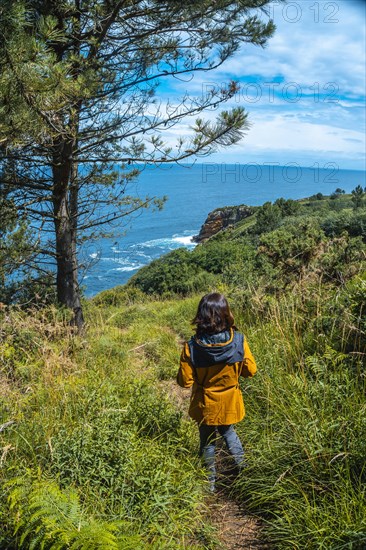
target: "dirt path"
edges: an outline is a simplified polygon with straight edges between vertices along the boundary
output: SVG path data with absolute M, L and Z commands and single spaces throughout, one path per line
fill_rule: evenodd
M 207 507 L 210 512 L 210 522 L 217 530 L 217 537 L 220 543 L 218 549 L 227 550 L 273 550 L 272 546 L 264 542 L 261 535 L 263 527 L 259 519 L 245 512 L 244 508 L 237 502 L 230 497 L 228 488 L 221 488 L 214 494 L 209 496 L 207 500 Z M 190 392 L 179 387 L 172 379 L 163 383 L 164 389 L 177 408 L 185 414 L 187 414 L 189 404 Z M 225 457 L 220 458 L 221 450 L 218 449 L 219 453 L 218 460 L 218 472 L 225 470 Z
M 235 501 L 229 499 L 224 495 L 217 495 L 210 505 L 213 512 L 212 519 L 212 523 L 217 529 L 219 539 L 223 547 L 228 550 L 240 549 L 251 550 L 270 550 L 270 546 L 264 543 L 261 539 L 261 525 L 258 519 L 245 513 Z

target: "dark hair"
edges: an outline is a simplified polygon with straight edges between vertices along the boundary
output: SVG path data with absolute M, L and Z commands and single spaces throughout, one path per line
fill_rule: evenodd
M 212 292 L 202 297 L 199 303 L 196 315 L 192 321 L 192 324 L 196 325 L 196 334 L 215 334 L 231 328 L 234 324 L 234 319 L 227 301 L 224 295 L 216 292 Z

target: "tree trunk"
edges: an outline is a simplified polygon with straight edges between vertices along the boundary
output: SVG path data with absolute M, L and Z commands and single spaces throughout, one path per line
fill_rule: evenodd
M 75 184 L 73 174 L 72 143 L 61 140 L 55 147 L 53 157 L 53 201 L 56 242 L 56 252 L 57 274 L 56 280 L 57 288 L 57 296 L 59 303 L 73 310 L 74 314 L 72 323 L 80 329 L 84 322 L 78 278 L 78 268 L 76 248 L 77 228 L 75 206 L 75 195 L 76 189 L 71 187 Z M 70 195 L 72 199 L 70 205 Z

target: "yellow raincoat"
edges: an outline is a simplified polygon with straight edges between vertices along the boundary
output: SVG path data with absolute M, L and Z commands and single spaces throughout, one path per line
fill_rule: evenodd
M 206 343 L 194 338 L 185 343 L 182 351 L 177 379 L 177 383 L 184 388 L 192 387 L 189 415 L 200 424 L 215 425 L 227 425 L 234 424 L 243 419 L 245 412 L 243 399 L 239 384 L 239 377 L 251 377 L 257 372 L 256 364 L 246 340 L 242 334 L 230 329 L 227 340 L 219 343 Z M 193 361 L 191 356 L 198 350 L 197 359 Z M 233 351 L 234 346 L 241 346 L 241 350 Z M 229 362 L 238 358 L 238 352 L 241 359 L 234 362 Z

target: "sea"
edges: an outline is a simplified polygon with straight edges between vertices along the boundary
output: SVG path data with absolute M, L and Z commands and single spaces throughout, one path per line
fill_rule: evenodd
M 160 198 L 167 197 L 162 210 L 154 209 L 144 209 L 128 218 L 122 218 L 119 226 L 114 228 L 114 234 L 84 245 L 81 250 L 81 263 L 85 266 L 81 273 L 81 283 L 85 297 L 91 297 L 106 289 L 125 284 L 137 270 L 159 257 L 179 247 L 194 248 L 193 236 L 197 235 L 209 212 L 219 207 L 243 204 L 257 206 L 267 201 L 274 201 L 279 197 L 295 199 L 305 198 L 317 193 L 330 194 L 339 188 L 349 194 L 357 185 L 366 186 L 366 171 L 342 170 L 335 163 L 315 164 L 306 168 L 291 162 L 285 166 L 261 164 L 232 164 L 207 162 L 200 164 L 169 165 L 145 167 L 141 172 L 136 182 L 132 183 L 128 193 L 143 198 L 147 196 Z

